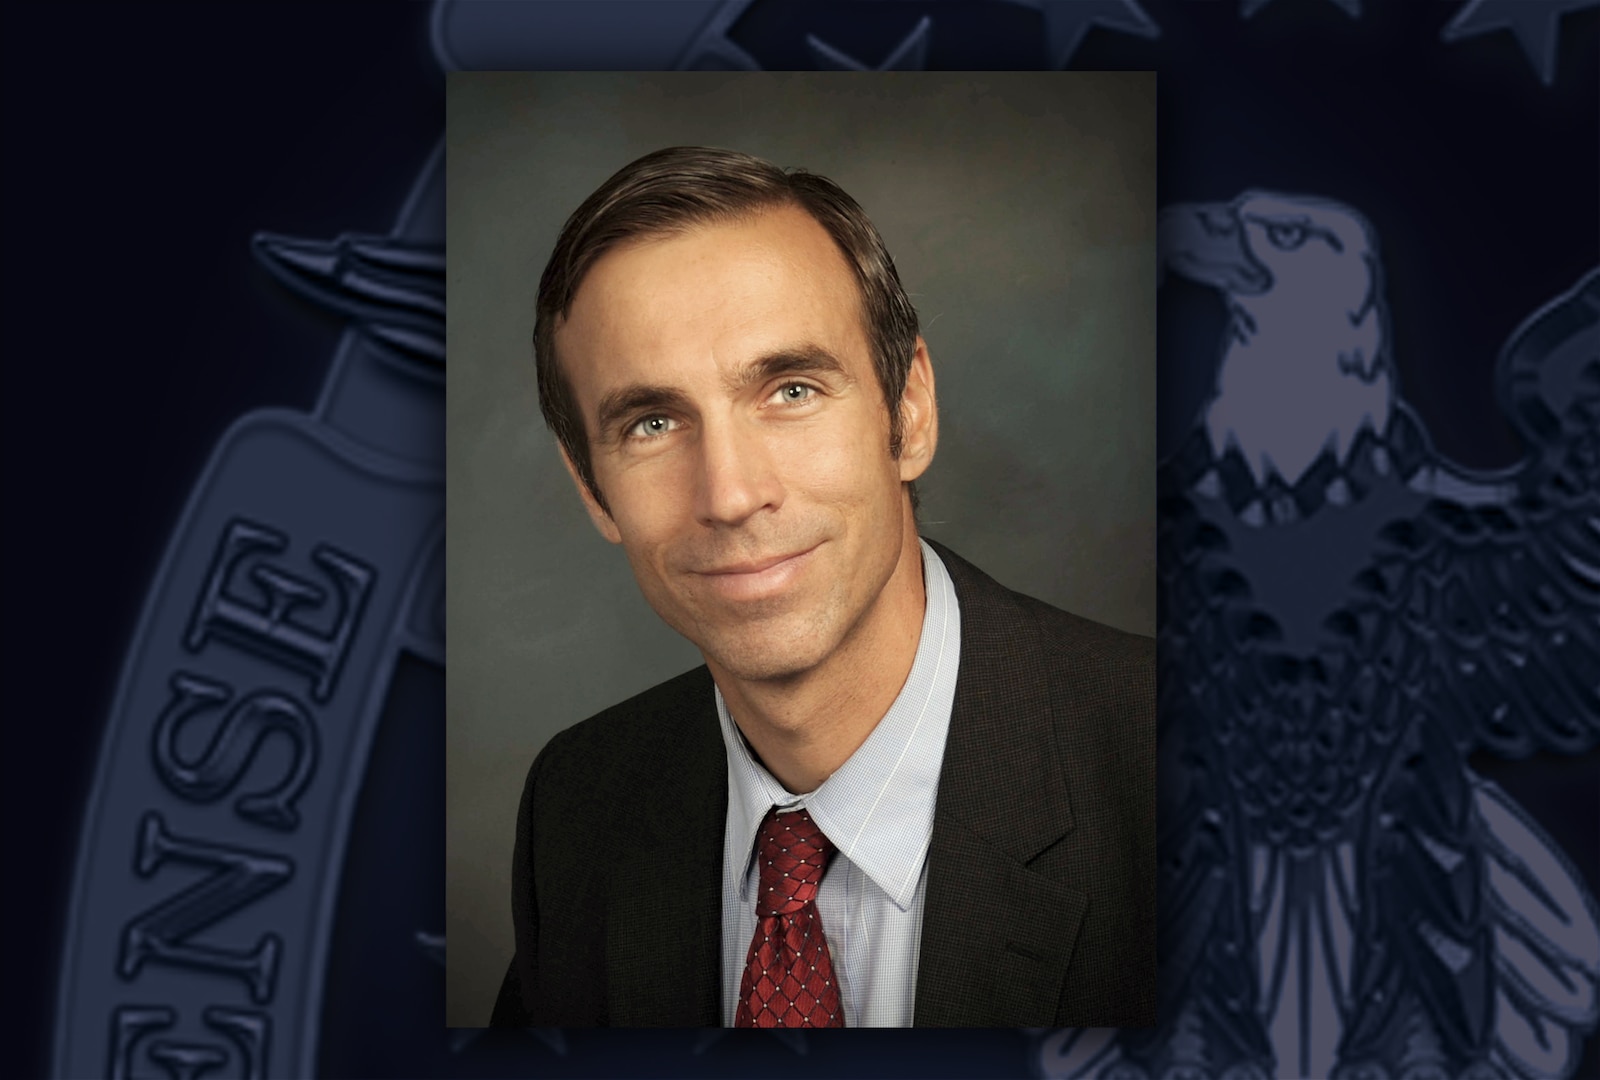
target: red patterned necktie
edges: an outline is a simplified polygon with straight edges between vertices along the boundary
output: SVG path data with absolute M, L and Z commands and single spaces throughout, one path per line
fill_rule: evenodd
M 760 865 L 759 894 L 756 901 L 757 925 L 747 958 L 735 1020 L 735 1027 L 844 1027 L 838 987 L 814 897 L 834 848 L 804 810 L 781 813 L 773 808 L 761 823 L 757 855 Z

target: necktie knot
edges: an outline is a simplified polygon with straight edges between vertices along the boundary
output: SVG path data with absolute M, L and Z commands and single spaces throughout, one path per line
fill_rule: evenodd
M 735 1019 L 735 1027 L 841 1027 L 845 1025 L 839 990 L 821 920 L 814 901 L 833 847 L 804 809 L 780 814 L 775 807 L 767 813 L 758 834 L 759 892 L 756 902 L 757 923 L 747 957 Z
M 782 812 L 772 809 L 763 821 L 758 839 L 759 880 L 758 912 L 772 915 L 791 914 L 798 911 L 813 900 L 834 848 L 805 810 Z

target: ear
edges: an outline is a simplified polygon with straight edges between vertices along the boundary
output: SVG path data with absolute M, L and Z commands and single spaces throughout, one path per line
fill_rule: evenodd
M 581 477 L 566 451 L 558 442 L 562 461 L 595 527 L 606 540 L 614 544 L 621 544 L 620 532 L 609 514 L 598 502 Z
M 913 481 L 922 475 L 933 459 L 938 439 L 938 422 L 934 375 L 925 341 L 919 335 L 900 404 L 902 424 L 902 447 L 898 464 L 902 482 Z

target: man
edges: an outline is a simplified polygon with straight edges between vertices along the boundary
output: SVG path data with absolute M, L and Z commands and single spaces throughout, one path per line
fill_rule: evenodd
M 519 815 L 512 893 L 517 946 L 492 1022 L 552 1026 L 1140 1026 L 1154 1023 L 1154 645 L 1010 592 L 916 531 L 914 482 L 933 460 L 938 434 L 934 373 L 915 315 L 880 236 L 857 204 L 831 181 L 725 150 L 676 147 L 640 158 L 607 181 L 568 219 L 540 282 L 534 338 L 541 406 L 596 529 L 623 549 L 651 608 L 700 649 L 706 664 L 556 735 L 530 768 Z

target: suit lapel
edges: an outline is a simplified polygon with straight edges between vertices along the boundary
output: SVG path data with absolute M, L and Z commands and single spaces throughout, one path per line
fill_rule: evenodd
M 916 1026 L 1051 1026 L 1056 1024 L 1067 968 L 1087 900 L 1083 892 L 1028 869 L 1033 858 L 1071 831 L 1072 814 L 1055 739 L 1049 674 L 1032 615 L 999 585 L 940 545 L 934 544 L 954 583 L 961 610 L 961 661 L 939 785 L 930 851 L 914 1016 Z
M 668 759 L 652 762 L 649 774 L 641 779 L 632 844 L 615 862 L 617 879 L 605 917 L 607 997 L 607 1023 L 613 1026 L 664 1026 L 697 1027 L 720 1025 L 722 851 L 727 801 L 726 758 L 715 710 L 710 674 L 660 719 L 685 732 Z
M 1087 900 L 1082 892 L 1029 869 L 1031 860 L 1071 831 L 1072 813 L 1056 747 L 1048 673 L 1031 615 L 1002 587 L 942 546 L 934 544 L 955 585 L 962 624 L 961 660 L 937 799 L 931 843 L 914 1013 L 916 1026 L 1054 1026 L 1072 950 Z M 605 913 L 607 1023 L 614 1026 L 719 1026 L 721 1022 L 721 902 L 722 850 L 727 804 L 727 767 L 708 672 L 659 717 L 685 732 L 671 755 L 640 777 L 635 839 L 614 863 L 619 879 Z

